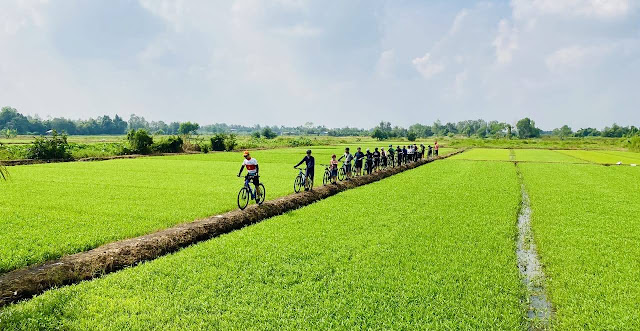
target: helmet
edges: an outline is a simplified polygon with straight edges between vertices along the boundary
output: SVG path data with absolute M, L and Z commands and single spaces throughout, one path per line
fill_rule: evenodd
M 387 146 L 391 148 L 393 146 L 391 145 Z
M 245 157 L 249 155 L 250 154 L 248 150 L 246 150 L 243 152 L 243 156 Z
M 312 152 L 310 149 L 306 151 L 307 154 L 311 154 Z

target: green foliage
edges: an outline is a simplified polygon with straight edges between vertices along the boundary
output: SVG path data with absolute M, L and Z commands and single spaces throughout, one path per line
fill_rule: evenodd
M 237 140 L 236 135 L 219 133 L 215 135 L 210 139 L 211 143 L 211 149 L 214 151 L 231 151 L 235 148 L 237 144 Z
M 2 130 L 0 133 L 1 136 L 8 139 L 13 138 L 15 138 L 17 135 L 17 130 L 15 129 L 10 129 L 9 128 Z
M 304 137 L 300 137 L 296 138 L 289 140 L 289 146 L 292 147 L 312 146 L 313 145 L 313 141 L 311 139 Z
M 225 151 L 226 149 L 225 141 L 228 135 L 221 133 L 217 134 L 216 134 L 210 139 L 211 143 L 211 149 L 214 151 Z
M 32 145 L 28 149 L 27 158 L 31 159 L 46 160 L 67 160 L 72 158 L 71 154 L 69 150 L 69 145 L 67 141 L 67 137 L 65 134 L 61 135 L 54 130 L 51 137 L 43 137 L 45 136 L 36 137 Z
M 560 128 L 554 129 L 551 134 L 559 137 L 562 139 L 572 136 L 574 134 L 572 130 L 568 125 L 565 125 Z
M 131 153 L 136 154 L 149 154 L 151 151 L 151 147 L 153 143 L 153 138 L 149 135 L 147 131 L 143 129 L 133 130 L 133 129 L 128 132 L 127 137 L 129 144 L 129 148 Z
M 416 140 L 417 138 L 417 134 L 415 132 L 411 131 L 409 131 L 409 133 L 407 135 L 407 139 L 412 142 Z
M 372 132 L 371 137 L 376 139 L 380 141 L 383 140 L 388 139 L 389 137 L 388 133 L 386 132 L 382 129 L 378 127 L 376 127 Z
M 97 325 L 115 329 L 203 329 L 251 329 L 266 325 L 274 329 L 464 329 L 525 330 L 525 314 L 521 301 L 524 295 L 516 265 L 514 220 L 519 204 L 519 190 L 513 165 L 440 161 L 382 181 L 338 194 L 323 201 L 184 249 L 175 253 L 99 279 L 50 291 L 29 301 L 9 307 L 0 314 L 0 329 L 87 329 Z M 208 195 L 217 189 L 205 188 L 193 197 L 205 197 L 208 204 L 218 200 Z M 421 208 L 393 208 L 389 196 L 397 203 Z M 283 171 L 289 187 L 292 181 L 291 171 Z M 353 212 L 357 206 L 366 206 L 367 213 Z M 439 185 L 429 185 L 431 178 L 438 178 Z M 175 204 L 164 208 L 174 210 Z
M 167 138 L 166 140 L 162 140 L 158 142 L 154 142 L 151 146 L 151 151 L 158 153 L 178 153 L 182 152 L 183 141 L 182 138 L 177 136 L 175 137 L 172 136 Z
M 258 139 L 261 138 L 261 134 L 260 131 L 255 131 L 251 133 L 251 137 L 254 138 Z
M 516 125 L 518 132 L 519 137 L 524 139 L 527 138 L 532 138 L 539 137 L 541 132 L 540 133 L 541 130 L 535 127 L 535 122 L 528 118 L 521 119 L 523 120 L 518 121 Z
M 277 137 L 277 133 L 276 133 L 271 129 L 272 128 L 266 127 L 262 130 L 261 135 L 267 139 L 272 139 Z
M 198 123 L 186 122 L 184 122 L 179 124 L 178 133 L 182 135 L 188 135 L 195 134 L 196 132 L 199 128 L 200 127 Z
M 635 152 L 640 152 L 640 136 L 635 136 L 629 139 L 629 150 Z

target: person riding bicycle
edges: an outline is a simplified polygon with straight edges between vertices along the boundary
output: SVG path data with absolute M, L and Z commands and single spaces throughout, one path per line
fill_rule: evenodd
M 365 156 L 366 155 L 362 152 L 360 146 L 359 148 L 358 146 L 357 151 L 354 156 L 354 160 L 355 160 L 354 164 L 356 171 L 357 176 L 361 175 L 362 168 L 363 164 L 363 159 Z
M 378 170 L 380 166 L 380 160 L 381 154 L 378 149 L 379 148 L 375 148 L 373 153 L 374 163 L 374 169 Z
M 294 166 L 294 168 L 296 168 L 304 162 L 306 166 L 305 181 L 310 179 L 313 183 L 314 175 L 315 160 L 314 157 L 310 154 L 312 154 L 312 150 L 306 150 L 306 155 L 299 163 Z M 306 185 L 305 186 L 305 191 L 309 191 Z
M 253 197 L 257 200 L 261 200 L 259 198 L 261 195 L 259 183 L 259 170 L 258 161 L 250 155 L 249 151 L 244 151 L 243 155 L 244 159 L 238 175 L 238 177 L 241 177 L 243 171 L 246 166 L 247 171 L 247 175 L 245 177 L 245 182 L 252 181 L 255 187 L 256 193 L 256 197 Z
M 344 162 L 345 166 L 346 180 L 349 180 L 351 176 L 351 163 L 354 158 L 354 156 L 350 153 L 350 149 L 347 147 L 346 149 L 345 147 L 345 151 L 344 155 L 339 158 L 338 161 L 341 161 L 342 159 L 346 160 Z
M 366 158 L 367 170 L 367 174 L 371 174 L 372 173 L 373 163 L 374 163 L 373 158 L 373 153 L 370 152 L 370 149 L 367 149 L 366 152 Z

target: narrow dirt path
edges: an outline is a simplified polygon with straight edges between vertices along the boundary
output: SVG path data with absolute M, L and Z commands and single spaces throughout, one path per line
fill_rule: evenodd
M 518 217 L 518 234 L 516 251 L 518 266 L 523 282 L 527 289 L 527 300 L 528 307 L 527 316 L 529 323 L 529 330 L 549 330 L 551 327 L 551 322 L 553 310 L 545 288 L 545 276 L 536 247 L 531 226 L 531 211 L 529 197 L 525 188 L 523 176 L 517 162 L 514 163 L 521 189 L 522 199 L 520 211 Z M 515 161 L 515 154 L 511 158 Z
M 104 245 L 89 251 L 63 257 L 57 260 L 9 272 L 0 276 L 0 307 L 12 303 L 30 298 L 52 288 L 72 284 L 91 279 L 132 266 L 144 261 L 149 261 L 191 245 L 305 206 L 349 189 L 369 184 L 428 163 L 464 152 L 464 149 L 429 160 L 424 159 L 410 164 L 388 169 L 369 175 L 359 177 L 333 185 L 329 185 L 316 188 L 312 191 L 294 194 L 265 202 L 262 206 L 252 205 L 243 211 L 237 210 L 184 224 L 139 237 L 120 241 Z

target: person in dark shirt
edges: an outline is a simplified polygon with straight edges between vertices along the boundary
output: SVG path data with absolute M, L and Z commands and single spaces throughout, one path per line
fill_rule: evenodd
M 403 146 L 403 163 L 408 163 L 408 152 L 406 146 Z
M 362 152 L 360 146 L 359 148 L 358 146 L 357 151 L 354 155 L 354 161 L 355 159 L 354 165 L 356 169 L 356 175 L 359 176 L 362 174 L 363 160 L 365 156 L 366 155 Z
M 294 166 L 294 168 L 296 168 L 303 163 L 305 163 L 306 167 L 306 175 L 305 173 L 306 180 L 311 180 L 313 183 L 314 175 L 315 160 L 314 157 L 310 154 L 312 154 L 312 150 L 307 150 L 306 155 L 299 163 Z M 307 191 L 308 190 L 305 184 L 305 191 Z
M 420 146 L 420 152 L 421 150 L 420 157 L 422 159 L 423 159 L 425 155 L 425 147 L 422 143 Z
M 374 152 L 373 153 L 374 163 L 374 167 L 372 167 L 376 170 L 378 170 L 380 166 L 380 159 L 381 155 L 378 149 L 379 148 L 375 148 Z
M 346 180 L 350 180 L 352 172 L 351 168 L 354 157 L 350 152 L 349 147 L 345 148 L 345 154 L 338 159 L 338 161 L 340 161 L 344 159 L 344 163 L 345 169 Z
M 400 146 L 398 145 L 396 149 L 397 159 L 397 164 L 398 166 L 402 165 L 402 150 Z
M 395 166 L 394 154 L 395 150 L 393 149 L 392 145 L 389 145 L 388 151 L 387 153 L 389 160 L 389 166 Z
M 431 145 L 428 145 L 427 159 L 430 159 L 432 156 L 433 150 Z
M 371 174 L 373 166 L 373 152 L 372 154 L 368 148 L 365 155 L 366 155 L 367 174 Z

